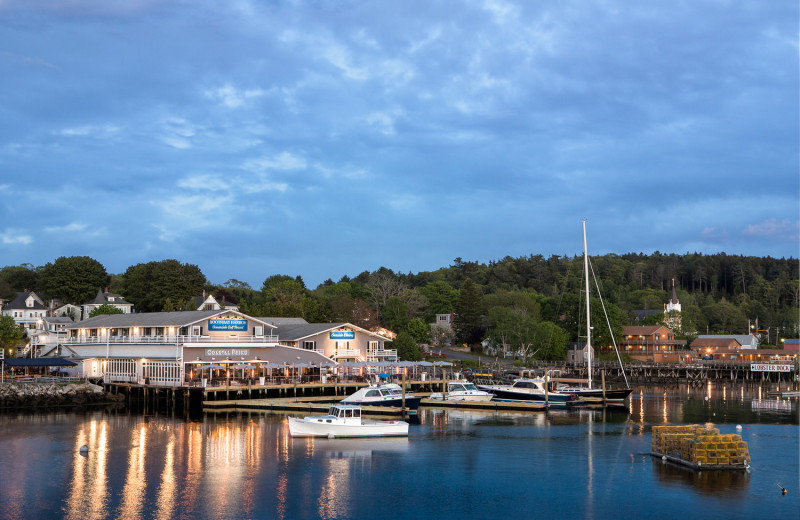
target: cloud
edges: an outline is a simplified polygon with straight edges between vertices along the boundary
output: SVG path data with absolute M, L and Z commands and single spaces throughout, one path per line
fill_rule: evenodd
M 243 168 L 249 171 L 260 172 L 272 169 L 279 170 L 295 170 L 304 169 L 308 166 L 305 159 L 289 152 L 281 152 L 280 154 L 270 157 L 263 157 L 256 159 L 249 160 L 244 162 Z
M 70 137 L 77 137 L 88 136 L 90 135 L 94 137 L 108 137 L 119 132 L 120 128 L 116 126 L 112 125 L 94 126 L 96 125 L 86 125 L 84 126 L 73 127 L 62 129 L 59 133 L 60 135 Z
M 783 237 L 796 239 L 800 230 L 800 223 L 791 221 L 787 219 L 779 220 L 775 218 L 771 218 L 755 224 L 751 224 L 745 227 L 742 231 L 742 235 L 748 237 Z
M 219 102 L 229 108 L 237 108 L 243 105 L 246 101 L 263 96 L 266 92 L 261 89 L 241 90 L 229 84 L 227 84 L 219 88 L 206 90 L 204 93 L 205 97 Z
M 3 244 L 12 245 L 16 244 L 27 245 L 33 243 L 33 239 L 30 235 L 22 234 L 12 229 L 6 229 L 0 233 L 0 240 Z
M 166 119 L 161 122 L 161 141 L 168 145 L 178 149 L 185 149 L 192 148 L 193 144 L 191 139 L 196 135 L 197 127 L 184 119 L 171 117 Z
M 74 232 L 79 232 L 83 231 L 87 229 L 87 225 L 75 222 L 72 222 L 68 224 L 63 226 L 56 226 L 46 227 L 43 229 L 47 232 L 55 233 Z

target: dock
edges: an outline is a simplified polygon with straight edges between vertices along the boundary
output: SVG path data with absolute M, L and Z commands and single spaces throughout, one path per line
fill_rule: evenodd
M 740 470 L 744 471 L 749 468 L 749 464 L 745 463 L 729 464 L 709 464 L 695 463 L 689 460 L 684 459 L 680 457 L 656 452 L 651 452 L 650 455 L 658 459 L 698 471 L 704 470 L 707 471 L 731 471 Z

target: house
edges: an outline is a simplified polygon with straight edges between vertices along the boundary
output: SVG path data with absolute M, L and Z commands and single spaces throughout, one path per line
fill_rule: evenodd
M 699 335 L 697 339 L 719 340 L 720 344 L 725 343 L 730 343 L 726 341 L 732 339 L 739 343 L 741 349 L 757 349 L 760 343 L 760 342 L 757 336 L 752 334 L 747 334 L 743 335 Z
M 665 326 L 655 325 L 651 326 L 625 326 L 619 345 L 620 352 L 630 355 L 633 359 L 662 362 L 672 358 L 672 354 L 677 350 L 682 350 L 686 344 L 686 340 L 676 340 L 673 332 Z M 603 350 L 610 350 L 614 347 L 604 347 Z
M 31 290 L 24 292 L 18 292 L 15 298 L 2 309 L 2 315 L 12 317 L 17 324 L 22 326 L 28 330 L 32 330 L 36 328 L 39 319 L 47 316 L 47 309 L 41 297 Z
M 734 337 L 716 336 L 705 336 L 696 338 L 691 344 L 690 348 L 697 353 L 698 358 L 705 359 L 709 359 L 718 354 L 726 354 L 730 360 L 730 354 L 742 350 L 742 346 Z
M 301 349 L 314 351 L 338 362 L 349 361 L 353 362 L 368 361 L 398 361 L 397 349 L 385 349 L 386 343 L 392 341 L 388 337 L 372 332 L 349 323 L 315 323 L 299 322 L 295 319 L 277 318 L 259 318 L 268 323 L 273 323 L 277 325 L 276 332 L 279 338 L 279 344 Z
M 133 308 L 133 304 L 125 301 L 123 297 L 117 294 L 109 292 L 107 287 L 104 291 L 99 289 L 95 298 L 91 301 L 82 305 L 82 318 L 87 320 L 93 310 L 105 304 L 110 305 L 121 310 L 123 314 L 128 314 L 132 312 Z
M 583 365 L 587 363 L 588 355 L 588 350 L 585 342 L 571 342 L 567 348 L 567 357 L 566 359 L 567 363 L 571 363 L 577 365 Z
M 27 332 L 30 340 L 29 343 L 22 355 L 24 356 L 30 352 L 31 357 L 39 357 L 45 355 L 50 351 L 54 349 L 67 338 L 68 334 L 67 327 L 75 322 L 70 317 L 43 317 L 38 320 L 36 329 Z
M 216 310 L 225 309 L 238 311 L 239 309 L 235 303 L 226 302 L 224 298 L 220 301 L 210 294 L 203 291 L 202 296 L 196 296 L 190 299 L 186 306 L 187 310 Z

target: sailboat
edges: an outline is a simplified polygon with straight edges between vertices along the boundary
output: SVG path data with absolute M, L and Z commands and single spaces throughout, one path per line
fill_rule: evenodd
M 558 385 L 557 391 L 563 393 L 567 393 L 575 395 L 582 400 L 592 402 L 604 402 L 607 404 L 622 404 L 632 391 L 630 388 L 622 389 L 606 389 L 593 387 L 592 372 L 593 349 L 591 343 L 590 291 L 590 285 L 588 253 L 586 234 L 586 221 L 583 220 L 584 267 L 586 283 L 586 294 L 587 360 L 588 375 L 586 387 L 578 386 Z

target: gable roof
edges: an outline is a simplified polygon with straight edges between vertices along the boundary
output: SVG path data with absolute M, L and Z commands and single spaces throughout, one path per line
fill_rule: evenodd
M 736 348 L 742 346 L 737 340 L 731 337 L 717 336 L 711 337 L 699 337 L 692 342 L 690 346 L 694 348 L 701 347 L 713 347 Z
M 18 292 L 15 298 L 4 307 L 4 309 L 46 309 L 41 300 L 41 299 L 35 292 L 31 291 L 32 292 Z M 32 307 L 26 306 L 26 301 L 31 295 L 34 299 L 34 303 Z
M 287 324 L 278 326 L 276 331 L 280 341 L 298 341 L 313 336 L 340 328 L 344 327 L 348 327 L 364 333 L 371 336 L 381 338 L 387 341 L 391 341 L 391 339 L 349 323 L 304 323 L 302 324 Z
M 660 325 L 654 325 L 650 326 L 627 326 L 623 327 L 623 335 L 645 336 L 649 336 L 654 334 L 662 329 L 668 332 L 672 332 L 667 328 Z
M 733 339 L 737 341 L 741 346 L 748 345 L 758 345 L 758 338 L 751 334 L 737 335 L 726 335 L 698 335 L 698 339 Z
M 99 289 L 97 294 L 95 298 L 91 301 L 83 305 L 101 305 L 109 303 L 115 305 L 132 305 L 132 304 L 124 300 L 124 298 L 120 295 Z M 109 297 L 114 297 L 114 302 L 109 302 Z
M 309 324 L 306 320 L 302 318 L 292 317 L 261 317 L 259 319 L 277 326 L 286 325 L 294 325 Z

